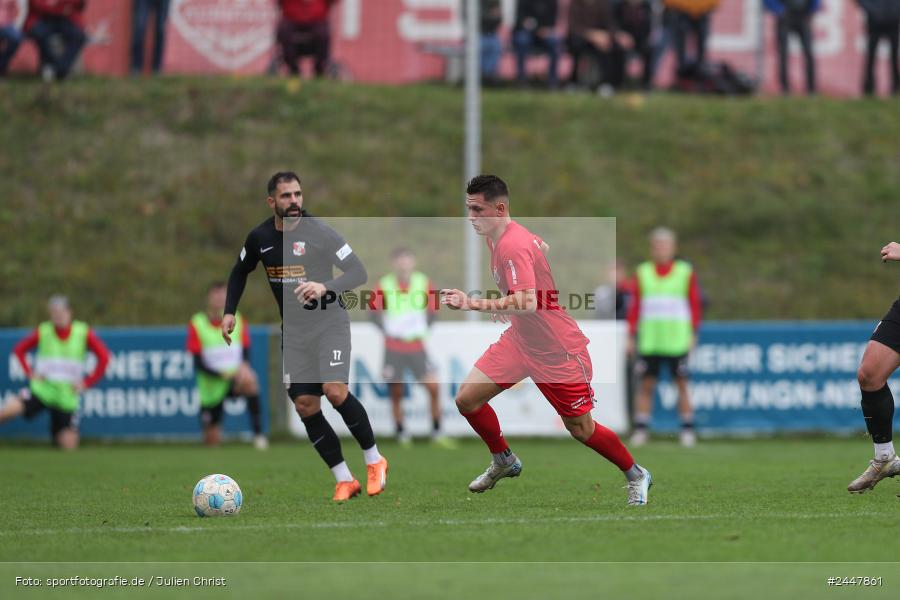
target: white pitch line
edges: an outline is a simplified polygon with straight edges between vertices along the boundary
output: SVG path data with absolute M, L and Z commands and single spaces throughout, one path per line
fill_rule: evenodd
M 332 529 L 401 526 L 427 527 L 436 525 L 449 526 L 512 525 L 541 523 L 583 523 L 623 521 L 632 522 L 716 520 L 725 519 L 732 520 L 769 519 L 803 520 L 845 518 L 870 518 L 871 514 L 813 513 L 773 513 L 756 516 L 717 514 L 695 515 L 598 515 L 579 517 L 517 518 L 455 519 L 436 519 L 432 521 L 399 521 L 395 522 L 375 521 L 262 524 L 236 524 L 228 527 L 227 531 L 243 530 L 320 529 Z M 182 526 L 160 528 L 131 526 L 127 527 L 79 527 L 56 529 L 0 530 L 0 537 L 23 536 L 53 536 L 65 534 L 140 533 L 190 533 L 215 531 L 203 526 Z

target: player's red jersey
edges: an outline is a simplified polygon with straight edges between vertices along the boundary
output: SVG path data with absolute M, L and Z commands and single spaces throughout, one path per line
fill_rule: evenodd
M 537 309 L 534 313 L 511 315 L 511 329 L 527 351 L 538 354 L 561 353 L 577 354 L 586 347 L 589 342 L 574 320 L 559 304 L 558 293 L 549 264 L 541 249 L 542 239 L 518 223 L 512 220 L 495 245 L 489 237 L 487 242 L 491 252 L 491 265 L 493 277 L 501 292 L 506 295 L 520 290 L 535 289 L 537 297 Z

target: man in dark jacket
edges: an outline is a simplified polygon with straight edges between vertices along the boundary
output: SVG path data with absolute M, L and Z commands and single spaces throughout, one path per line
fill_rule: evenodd
M 651 87 L 653 60 L 653 48 L 651 42 L 654 15 L 651 0 L 616 0 L 614 10 L 614 18 L 621 31 L 629 35 L 633 43 L 634 53 L 639 57 L 642 63 L 642 70 L 641 83 L 643 88 L 647 89 Z
M 498 71 L 503 49 L 499 34 L 499 30 L 502 23 L 502 13 L 501 0 L 479 0 L 480 4 L 479 42 L 481 75 L 484 82 L 488 84 L 494 84 L 498 82 Z M 461 15 L 464 29 L 466 25 L 467 9 L 467 0 L 460 0 L 461 6 Z
M 567 41 L 573 60 L 572 82 L 599 86 L 601 92 L 605 93 L 621 85 L 624 79 L 624 62 L 625 52 L 633 46 L 632 37 L 618 29 L 613 14 L 613 0 L 571 0 L 569 8 L 569 36 Z M 601 71 L 599 78 L 590 82 L 581 81 L 582 60 L 588 56 L 595 60 Z
M 549 62 L 548 82 L 551 87 L 556 87 L 558 83 L 557 67 L 560 54 L 560 39 L 555 30 L 557 21 L 558 5 L 558 0 L 518 0 L 515 25 L 513 31 L 513 45 L 515 50 L 517 62 L 517 78 L 520 83 L 525 81 L 526 77 L 525 67 L 527 58 L 536 49 L 548 54 Z
M 764 0 L 766 9 L 775 14 L 779 64 L 779 76 L 781 88 L 784 94 L 790 94 L 790 87 L 788 74 L 789 48 L 789 37 L 791 33 L 795 34 L 801 43 L 805 64 L 807 92 L 813 95 L 816 89 L 815 61 L 813 55 L 813 38 L 811 30 L 811 23 L 813 15 L 820 8 L 820 0 Z
M 875 81 L 874 68 L 878 45 L 882 38 L 887 39 L 890 49 L 890 69 L 892 77 L 892 91 L 894 95 L 900 94 L 900 69 L 898 57 L 898 45 L 900 45 L 900 0 L 857 0 L 867 18 L 867 47 L 863 90 L 866 95 L 872 95 L 875 91 Z

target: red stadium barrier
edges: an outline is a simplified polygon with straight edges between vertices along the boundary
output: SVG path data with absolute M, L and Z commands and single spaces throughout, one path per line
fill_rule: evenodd
M 462 31 L 458 6 L 461 0 L 341 0 L 332 14 L 333 56 L 353 79 L 366 82 L 403 83 L 442 77 L 444 58 L 425 51 L 422 46 L 458 43 Z M 274 27 L 278 12 L 274 0 L 172 0 L 164 68 L 168 73 L 262 73 L 270 64 L 274 49 Z M 859 95 L 864 48 L 864 20 L 855 2 L 844 0 L 823 0 L 823 7 L 814 21 L 819 87 L 824 94 L 852 96 Z M 713 18 L 710 59 L 724 60 L 753 76 L 757 73 L 760 42 L 764 43 L 763 91 L 777 93 L 775 41 L 771 16 L 761 17 L 760 0 L 724 0 Z M 83 54 L 83 69 L 91 73 L 119 75 L 127 73 L 131 2 L 124 0 L 88 0 L 86 19 L 91 41 Z M 12 66 L 17 70 L 34 70 L 37 58 L 34 45 L 26 42 Z M 802 89 L 799 49 L 794 49 L 792 79 L 796 91 Z M 879 58 L 879 81 L 885 93 L 888 81 L 886 47 Z M 663 61 L 657 83 L 664 86 L 671 80 L 671 53 Z M 514 0 L 504 0 L 506 25 L 512 21 Z M 513 72 L 512 56 L 506 55 L 501 70 L 508 75 Z M 561 27 L 564 27 L 567 0 L 561 0 Z M 18 0 L 22 19 L 28 0 Z M 564 62 L 563 73 L 569 68 Z

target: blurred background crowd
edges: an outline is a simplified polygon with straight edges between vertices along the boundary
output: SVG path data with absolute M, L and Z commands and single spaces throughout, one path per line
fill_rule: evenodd
M 480 0 L 481 71 L 485 84 L 588 90 L 607 97 L 622 89 L 648 90 L 664 87 L 686 92 L 748 94 L 763 86 L 769 64 L 772 92 L 791 93 L 792 62 L 802 90 L 812 95 L 820 90 L 847 94 L 851 87 L 858 93 L 875 94 L 880 69 L 886 93 L 900 94 L 898 43 L 900 32 L 900 0 L 579 0 Z M 109 74 L 202 71 L 210 66 L 220 71 L 301 75 L 307 61 L 309 74 L 343 79 L 408 81 L 442 74 L 450 81 L 459 79 L 463 57 L 465 0 L 387 0 L 377 3 L 351 0 L 0 0 L 0 72 L 37 73 L 47 81 L 60 80 L 79 70 Z M 820 86 L 820 79 L 837 68 L 831 86 Z M 82 54 L 90 45 L 98 47 L 95 57 L 82 59 Z M 201 54 L 211 65 L 203 67 L 190 54 Z M 722 33 L 718 51 L 709 40 Z M 167 47 L 174 32 L 179 48 Z

